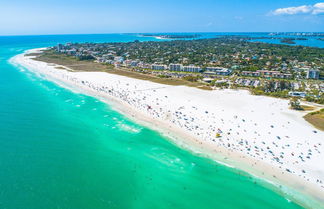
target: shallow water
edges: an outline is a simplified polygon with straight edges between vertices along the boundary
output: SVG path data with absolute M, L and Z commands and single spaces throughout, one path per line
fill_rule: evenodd
M 299 206 L 268 188 L 258 181 L 245 174 L 193 154 L 174 145 L 156 132 L 132 122 L 103 103 L 94 98 L 72 92 L 40 78 L 29 72 L 14 67 L 7 62 L 9 58 L 30 48 L 50 46 L 60 42 L 80 41 L 128 41 L 137 39 L 150 40 L 132 35 L 114 35 L 31 36 L 0 37 L 0 181 L 0 208 L 14 209 L 63 208 L 69 209 L 96 208 L 128 208 L 140 209 L 165 208 L 198 208 L 202 209 L 213 208 L 257 208 L 300 208 Z

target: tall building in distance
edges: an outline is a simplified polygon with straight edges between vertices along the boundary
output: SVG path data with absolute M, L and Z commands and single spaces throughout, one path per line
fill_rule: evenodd
M 306 78 L 309 79 L 319 79 L 319 77 L 320 71 L 318 70 L 313 69 L 309 69 L 307 72 L 307 74 Z

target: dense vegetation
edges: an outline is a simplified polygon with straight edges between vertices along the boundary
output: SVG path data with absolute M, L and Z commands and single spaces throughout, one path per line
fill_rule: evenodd
M 292 70 L 297 63 L 304 62 L 309 66 L 318 68 L 324 72 L 324 49 L 320 48 L 299 46 L 293 46 L 273 44 L 253 42 L 249 42 L 250 38 L 244 37 L 229 36 L 219 38 L 191 40 L 180 40 L 157 42 L 146 42 L 114 43 L 97 44 L 93 43 L 89 44 L 73 44 L 78 48 L 83 47 L 88 48 L 101 54 L 105 54 L 112 52 L 118 56 L 122 56 L 127 59 L 140 60 L 146 63 L 153 63 L 168 64 L 173 63 L 192 64 L 202 66 L 211 66 L 234 67 L 239 70 L 247 70 L 254 71 L 258 69 L 283 70 L 282 64 L 286 65 L 284 69 Z

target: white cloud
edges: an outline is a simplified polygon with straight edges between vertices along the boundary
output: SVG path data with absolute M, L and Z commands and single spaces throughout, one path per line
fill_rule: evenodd
M 305 14 L 311 14 L 315 15 L 319 14 L 324 13 L 324 3 L 317 3 L 313 5 L 304 5 L 295 7 L 279 8 L 271 12 L 272 15 L 288 15 Z
M 312 14 L 319 14 L 324 13 L 324 3 L 318 3 L 314 5 L 313 8 L 314 8 L 312 12 Z
M 280 15 L 285 14 L 292 15 L 302 13 L 308 13 L 310 12 L 312 8 L 311 6 L 303 5 L 304 6 L 293 7 L 281 8 L 277 9 L 272 13 L 275 15 Z

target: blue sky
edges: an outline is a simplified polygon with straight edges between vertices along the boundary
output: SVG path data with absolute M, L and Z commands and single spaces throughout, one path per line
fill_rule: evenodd
M 253 32 L 284 31 L 324 31 L 324 1 L 298 0 L 197 0 L 166 0 L 160 1 L 146 0 L 26 0 L 0 0 L 0 35 L 45 34 L 67 34 L 90 33 L 113 33 L 136 32 Z

